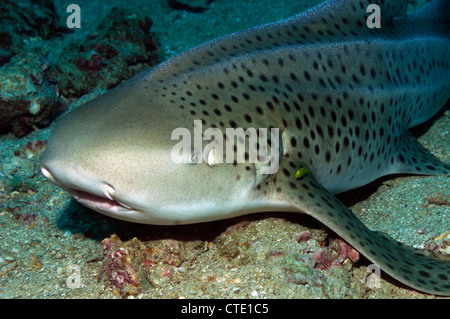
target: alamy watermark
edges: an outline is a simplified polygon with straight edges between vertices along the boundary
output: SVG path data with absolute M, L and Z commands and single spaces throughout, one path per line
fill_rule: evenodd
M 67 6 L 66 11 L 68 13 L 72 13 L 67 17 L 66 21 L 66 24 L 69 29 L 77 28 L 81 28 L 81 9 L 79 5 L 75 4 L 71 4 Z
M 72 289 L 81 288 L 81 269 L 79 265 L 75 264 L 69 264 L 66 269 L 66 272 L 68 275 L 66 279 L 66 283 L 67 287 Z
M 69 29 L 77 28 L 81 28 L 81 7 L 77 4 L 69 4 L 66 9 L 66 12 L 71 14 L 66 18 L 66 24 Z M 367 8 L 366 12 L 371 13 L 367 19 L 366 22 L 368 28 L 381 28 L 381 9 L 379 5 L 375 4 L 370 4 Z
M 367 19 L 366 22 L 367 27 L 371 29 L 376 28 L 381 28 L 381 9 L 379 5 L 374 4 L 370 4 L 367 8 L 367 13 L 371 13 Z
M 371 274 L 366 277 L 366 283 L 367 287 L 372 289 L 375 288 L 381 288 L 381 271 L 379 266 L 375 264 L 370 264 L 367 268 L 367 272 Z
M 181 140 L 172 147 L 171 158 L 173 162 L 178 164 L 183 163 L 198 164 L 204 161 L 211 166 L 224 163 L 244 163 L 259 163 L 268 165 L 260 168 L 260 174 L 273 174 L 278 172 L 280 152 L 281 154 L 279 128 L 270 128 L 270 133 L 268 128 L 248 128 L 244 130 L 243 128 L 226 128 L 225 133 L 216 127 L 207 128 L 203 133 L 202 120 L 194 120 L 193 131 L 193 137 L 190 130 L 186 128 L 177 128 L 171 132 L 171 140 Z M 203 141 L 210 141 L 214 138 L 215 139 L 203 148 Z M 248 139 L 248 147 L 245 145 Z

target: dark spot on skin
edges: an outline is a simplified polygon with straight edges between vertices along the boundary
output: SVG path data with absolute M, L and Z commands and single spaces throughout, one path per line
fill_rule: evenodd
M 292 137 L 290 141 L 290 142 L 292 146 L 292 147 L 296 147 L 297 146 L 297 142 L 295 138 Z
M 309 73 L 306 71 L 304 71 L 304 76 L 306 80 L 311 81 L 311 77 Z
M 310 145 L 309 142 L 308 138 L 305 137 L 303 141 L 303 144 L 305 148 L 309 148 Z
M 320 149 L 319 145 L 316 145 L 315 147 L 315 151 L 316 155 L 319 155 L 320 153 Z
M 444 274 L 438 274 L 438 277 L 442 280 L 448 280 L 448 277 Z

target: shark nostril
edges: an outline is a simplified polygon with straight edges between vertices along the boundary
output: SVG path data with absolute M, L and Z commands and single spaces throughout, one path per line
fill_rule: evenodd
M 115 190 L 111 185 L 107 184 L 105 185 L 105 189 L 104 193 L 106 197 L 112 201 L 115 200 L 112 197 L 113 194 L 115 194 Z

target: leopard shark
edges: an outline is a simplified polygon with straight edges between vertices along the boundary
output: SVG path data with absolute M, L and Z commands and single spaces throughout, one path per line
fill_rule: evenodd
M 407 173 L 427 175 L 449 174 L 450 166 L 440 161 L 416 141 L 409 129 L 428 120 L 440 110 L 450 98 L 450 49 L 449 0 L 436 0 L 407 15 L 406 0 L 330 0 L 285 20 L 263 25 L 216 39 L 191 49 L 155 66 L 83 105 L 58 120 L 52 132 L 41 160 L 41 172 L 49 180 L 68 192 L 83 205 L 114 218 L 140 223 L 170 225 L 213 221 L 251 213 L 274 211 L 306 213 L 323 223 L 392 277 L 417 290 L 438 295 L 450 295 L 450 262 L 448 256 L 409 247 L 379 232 L 369 230 L 335 195 L 367 184 L 382 176 Z M 239 131 L 245 135 L 229 135 L 227 130 Z M 379 15 L 371 18 L 378 8 Z

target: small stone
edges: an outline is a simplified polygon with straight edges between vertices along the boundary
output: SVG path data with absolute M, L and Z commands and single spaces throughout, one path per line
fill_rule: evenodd
M 181 273 L 185 273 L 186 272 L 186 268 L 184 267 L 177 267 L 173 269 Z
M 360 256 L 358 251 L 357 251 L 353 248 L 352 247 L 348 253 L 348 257 L 352 262 L 356 262 L 359 261 Z
M 36 271 L 40 270 L 42 268 L 42 264 L 39 259 L 38 257 L 34 256 L 33 255 L 30 259 L 30 261 L 29 270 Z
M 29 109 L 30 113 L 34 115 L 38 115 L 41 111 L 42 110 L 42 106 L 38 98 L 37 98 L 30 100 L 30 105 Z
M 297 242 L 299 243 L 306 242 L 312 238 L 312 235 L 310 231 L 304 231 L 300 233 L 297 238 Z
M 8 262 L 14 262 L 16 259 L 12 256 L 8 256 L 4 259 Z

